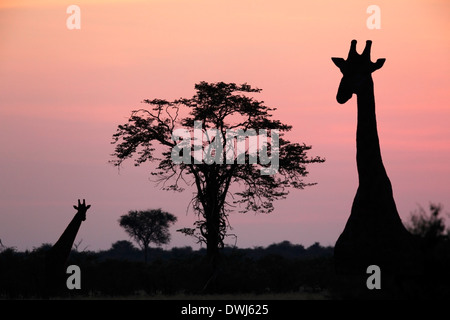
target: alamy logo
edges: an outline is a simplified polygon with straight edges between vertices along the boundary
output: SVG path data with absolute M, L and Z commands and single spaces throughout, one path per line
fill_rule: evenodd
M 368 278 L 366 282 L 366 285 L 369 290 L 377 289 L 381 289 L 381 270 L 379 266 L 375 265 L 369 265 L 366 270 L 367 274 L 371 274 Z
M 381 11 L 379 6 L 375 5 L 371 5 L 367 8 L 366 12 L 370 14 L 371 14 L 367 19 L 366 24 L 368 29 L 381 29 Z
M 224 132 L 214 128 L 203 129 L 203 121 L 195 121 L 194 126 L 193 133 L 187 129 L 181 128 L 173 130 L 172 135 L 172 139 L 176 144 L 172 149 L 171 156 L 173 163 L 198 164 L 204 163 L 210 165 L 214 163 L 219 164 L 246 164 L 247 155 L 249 164 L 262 164 L 260 171 L 262 175 L 272 175 L 277 173 L 279 168 L 279 131 L 276 129 L 270 129 L 270 138 L 268 135 L 268 130 L 264 129 L 257 131 L 253 129 L 242 130 L 244 129 L 232 130 L 228 129 Z
M 81 289 L 81 271 L 79 266 L 75 265 L 69 265 L 67 268 L 66 273 L 71 275 L 67 278 L 66 285 L 69 290 L 77 289 Z
M 81 29 L 81 11 L 79 6 L 75 5 L 71 5 L 67 7 L 66 12 L 67 14 L 71 14 L 66 20 L 66 25 L 69 30 L 80 29 Z

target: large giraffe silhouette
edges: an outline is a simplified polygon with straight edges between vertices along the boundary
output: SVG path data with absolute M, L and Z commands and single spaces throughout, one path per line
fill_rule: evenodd
M 86 220 L 86 212 L 92 206 L 85 204 L 84 198 L 82 203 L 78 199 L 78 205 L 73 206 L 77 211 L 77 212 L 58 240 L 48 252 L 47 252 L 45 261 L 46 281 L 46 288 L 45 292 L 47 296 L 55 295 L 63 287 L 65 283 L 64 281 L 65 269 L 69 255 L 71 251 L 73 244 L 82 222 Z
M 416 267 L 415 261 L 417 257 L 416 240 L 404 227 L 397 211 L 391 184 L 382 161 L 376 121 L 374 91 L 374 86 L 371 74 L 383 66 L 385 59 L 379 59 L 375 62 L 371 62 L 370 53 L 372 42 L 367 40 L 363 54 L 358 54 L 356 50 L 356 40 L 352 40 L 347 60 L 340 58 L 331 58 L 335 65 L 339 68 L 343 75 L 339 87 L 336 98 L 340 104 L 345 104 L 355 93 L 357 97 L 357 120 L 356 155 L 359 184 L 349 218 L 342 233 L 336 242 L 334 254 L 336 269 L 340 274 L 364 274 L 369 265 L 378 265 L 381 269 L 395 274 L 408 273 Z

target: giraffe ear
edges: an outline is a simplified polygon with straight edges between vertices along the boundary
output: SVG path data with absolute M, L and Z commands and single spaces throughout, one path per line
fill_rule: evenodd
M 341 70 L 343 69 L 345 64 L 345 60 L 343 58 L 333 57 L 331 58 L 335 65 Z
M 377 59 L 377 60 L 373 65 L 373 70 L 372 72 L 377 70 L 381 68 L 384 64 L 386 60 L 385 58 L 379 58 L 381 59 Z

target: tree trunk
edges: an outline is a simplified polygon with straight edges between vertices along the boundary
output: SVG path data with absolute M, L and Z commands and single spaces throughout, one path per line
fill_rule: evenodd
M 214 271 L 217 267 L 217 264 L 220 253 L 219 249 L 221 244 L 220 225 L 220 216 L 218 212 L 213 211 L 207 215 L 207 220 L 206 224 L 207 228 L 207 234 L 206 238 L 207 242 L 207 257 L 211 264 Z
M 206 258 L 210 268 L 208 279 L 202 291 L 214 292 L 215 282 L 217 277 L 219 273 L 220 257 L 220 249 L 222 244 L 222 240 L 220 232 L 220 211 L 214 210 L 210 210 L 206 215 L 206 228 L 207 228 L 205 237 L 207 242 L 207 254 Z

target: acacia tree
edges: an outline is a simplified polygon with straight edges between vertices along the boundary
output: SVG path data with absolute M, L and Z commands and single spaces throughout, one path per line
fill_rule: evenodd
M 302 178 L 307 176 L 306 164 L 324 162 L 320 157 L 309 158 L 306 153 L 311 147 L 304 144 L 293 143 L 283 138 L 285 132 L 290 131 L 292 127 L 272 118 L 271 112 L 276 110 L 265 105 L 251 96 L 262 91 L 247 84 L 201 82 L 195 85 L 196 93 L 191 99 L 182 98 L 172 101 L 160 99 L 144 100 L 151 108 L 133 111 L 127 123 L 118 126 L 112 144 L 116 143 L 113 164 L 119 167 L 124 160 L 135 157 L 135 165 L 138 166 L 147 161 L 157 162 L 157 168 L 151 173 L 166 190 L 183 191 L 182 182 L 195 187 L 191 204 L 198 217 L 194 228 L 184 228 L 179 231 L 195 236 L 207 245 L 207 255 L 215 266 L 229 228 L 228 216 L 230 211 L 239 207 L 241 212 L 250 211 L 264 213 L 272 212 L 274 208 L 272 202 L 286 197 L 289 188 L 301 189 L 316 183 L 305 183 Z M 243 132 L 248 137 L 257 135 L 261 131 L 270 134 L 261 149 L 267 155 L 258 159 L 251 151 L 250 143 L 245 144 L 244 153 L 238 153 L 233 149 Z M 202 137 L 207 136 L 207 141 L 192 143 L 192 135 L 181 137 L 172 134 L 179 127 L 185 128 L 196 137 L 195 129 L 201 129 Z M 208 156 L 200 159 L 194 155 L 198 150 L 208 146 Z M 276 170 L 266 161 L 270 154 L 271 159 L 278 161 Z M 230 132 L 239 132 L 238 137 L 229 144 Z M 229 162 L 229 147 L 236 157 Z M 158 157 L 155 145 L 161 146 L 163 150 Z M 212 135 L 208 136 L 211 129 L 215 130 Z M 181 118 L 183 112 L 188 114 Z
M 177 218 L 173 215 L 160 209 L 152 209 L 154 210 L 136 211 L 129 211 L 129 213 L 120 217 L 119 222 L 120 226 L 124 228 L 127 233 L 135 240 L 144 252 L 144 257 L 146 263 L 147 261 L 147 255 L 149 244 L 154 242 L 156 245 L 167 244 L 170 240 L 170 236 L 169 229 L 170 225 L 176 222 Z

